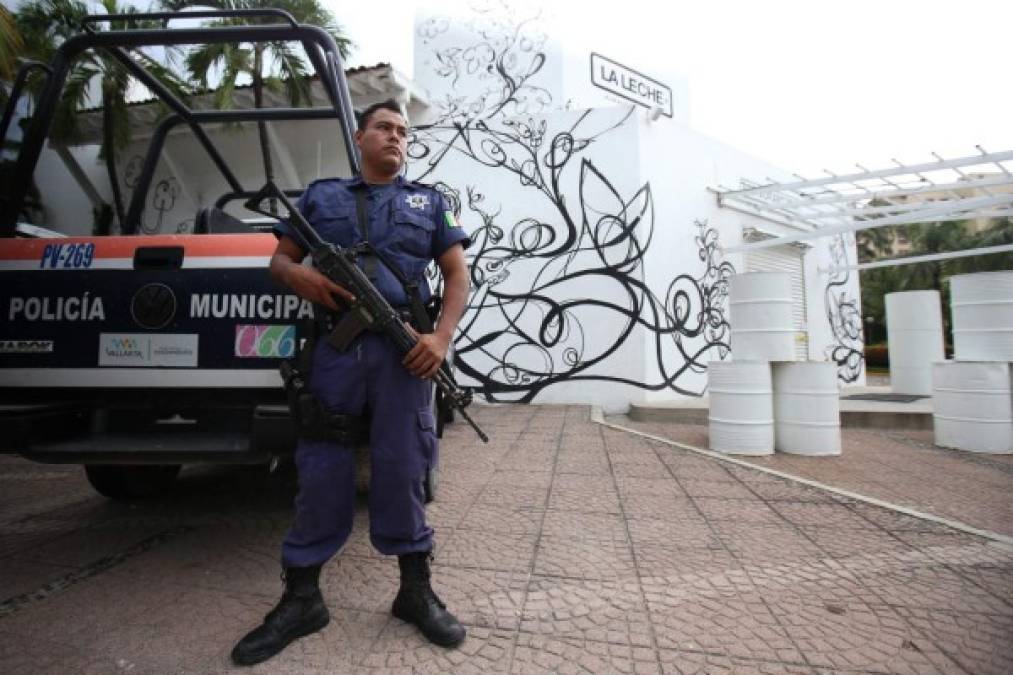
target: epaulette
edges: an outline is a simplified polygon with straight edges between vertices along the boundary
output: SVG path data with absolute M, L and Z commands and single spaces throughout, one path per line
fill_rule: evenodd
M 404 184 L 406 187 L 410 187 L 426 189 L 431 190 L 436 190 L 435 186 L 431 184 L 425 183 L 418 181 L 409 180 L 405 179 Z
M 352 180 L 348 178 L 334 177 L 330 177 L 326 178 L 322 178 L 316 179 L 308 183 L 305 188 L 307 191 L 313 186 L 317 184 L 334 182 L 335 183 L 340 183 L 338 184 Z

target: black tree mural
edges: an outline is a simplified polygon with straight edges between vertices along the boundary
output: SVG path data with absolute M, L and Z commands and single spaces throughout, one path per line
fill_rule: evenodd
M 838 378 L 845 383 L 853 383 L 860 377 L 864 360 L 861 313 L 858 298 L 849 296 L 848 287 L 850 276 L 847 253 L 848 243 L 843 235 L 838 235 L 832 239 L 830 247 L 833 268 L 825 292 L 825 299 L 828 320 L 834 343 L 827 347 L 826 354 L 838 367 Z
M 473 292 L 456 341 L 456 368 L 481 384 L 476 388 L 492 401 L 530 401 L 554 383 L 594 380 L 699 396 L 704 388 L 680 384 L 687 372 L 704 373 L 707 362 L 727 355 L 729 328 L 724 308 L 733 267 L 720 259 L 716 229 L 697 221 L 695 241 L 703 272 L 698 275 L 679 273 L 666 284 L 664 297 L 652 291 L 645 280 L 644 260 L 655 229 L 655 204 L 650 182 L 625 196 L 589 156 L 590 148 L 632 121 L 632 108 L 565 113 L 553 107 L 552 93 L 532 81 L 545 65 L 544 36 L 530 29 L 537 17 L 516 15 L 513 23 L 485 18 L 471 26 L 474 43 L 433 51 L 430 63 L 452 92 L 440 102 L 440 115 L 433 124 L 417 129 L 409 144 L 414 179 L 433 182 L 450 159 L 458 166 L 462 160 L 487 179 L 492 171 L 497 190 L 523 191 L 526 216 L 508 218 L 475 181 L 462 186 L 435 183 L 458 214 L 467 210 L 466 221 L 478 224 L 469 253 Z M 656 373 L 645 378 L 620 376 L 605 363 L 616 358 L 636 331 L 650 341 Z M 450 27 L 446 19 L 432 19 L 419 26 L 418 37 L 423 41 L 435 39 Z M 547 120 L 566 120 L 559 129 Z M 572 200 L 575 177 L 578 200 Z M 561 114 L 540 117 L 553 109 Z

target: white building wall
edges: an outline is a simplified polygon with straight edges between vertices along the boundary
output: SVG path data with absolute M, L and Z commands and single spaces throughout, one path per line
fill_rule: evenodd
M 469 382 L 494 400 L 597 403 L 618 410 L 635 401 L 659 401 L 704 393 L 707 362 L 728 357 L 727 279 L 744 265 L 742 255 L 724 256 L 721 247 L 740 244 L 744 226 L 781 235 L 787 228 L 719 207 L 710 187 L 790 177 L 787 173 L 693 131 L 684 123 L 617 100 L 590 85 L 588 53 L 565 54 L 550 41 L 539 23 L 519 14 L 492 21 L 487 14 L 476 18 L 422 16 L 417 23 L 415 80 L 437 104 L 432 127 L 420 139 L 421 159 L 410 167 L 410 175 L 444 184 L 458 199 L 463 223 L 478 234 L 469 256 L 476 272 L 476 291 L 456 345 Z M 837 340 L 830 324 L 860 317 L 855 274 L 828 295 L 829 278 L 816 268 L 831 266 L 833 240 L 820 240 L 804 256 L 811 359 L 859 355 L 857 338 Z M 514 326 L 537 323 L 552 303 L 565 308 L 569 355 L 531 330 L 514 330 Z M 570 233 L 574 238 L 564 250 L 547 246 L 535 254 L 516 243 L 517 232 L 530 232 L 533 221 L 560 240 Z M 856 379 L 855 362 L 842 359 L 841 380 Z M 488 242 L 490 231 L 503 231 L 502 240 Z M 853 243 L 836 254 L 855 257 Z M 677 80 L 673 92 L 685 91 L 684 83 Z M 555 174 L 553 185 L 541 183 Z

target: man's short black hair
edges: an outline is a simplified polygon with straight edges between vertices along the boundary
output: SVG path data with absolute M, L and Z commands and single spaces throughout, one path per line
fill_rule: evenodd
M 385 109 L 397 113 L 398 115 L 405 116 L 399 104 L 391 98 L 387 100 L 377 103 L 371 105 L 358 114 L 358 129 L 366 129 L 370 118 L 377 110 Z

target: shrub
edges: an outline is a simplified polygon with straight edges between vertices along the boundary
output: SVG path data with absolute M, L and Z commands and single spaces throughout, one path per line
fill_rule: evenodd
M 888 348 L 886 343 L 880 343 L 876 344 L 869 344 L 865 345 L 865 357 L 867 367 L 882 368 L 889 368 L 889 361 Z

